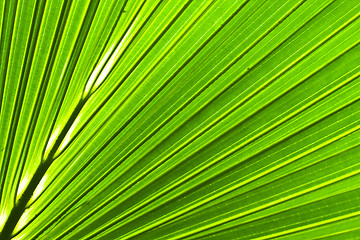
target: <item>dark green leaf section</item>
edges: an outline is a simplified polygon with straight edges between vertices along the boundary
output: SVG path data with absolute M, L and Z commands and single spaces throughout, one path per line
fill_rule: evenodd
M 2 239 L 274 239 L 357 239 L 360 231 L 360 144 L 360 2 L 353 0 L 282 0 L 278 1 L 256 0 L 122 0 L 74 1 L 11 0 L 0 3 L 0 90 L 1 124 L 0 129 L 1 183 L 0 226 Z

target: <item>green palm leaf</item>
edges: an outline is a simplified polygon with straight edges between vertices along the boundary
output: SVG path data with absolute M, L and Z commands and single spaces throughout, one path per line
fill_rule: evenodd
M 1 170 L 0 239 L 310 239 L 359 239 L 360 233 L 360 94 L 360 2 L 353 0 L 281 0 L 277 1 L 257 0 L 83 0 L 73 1 L 51 0 L 7 0 L 0 3 L 0 81 L 1 125 L 0 136 Z

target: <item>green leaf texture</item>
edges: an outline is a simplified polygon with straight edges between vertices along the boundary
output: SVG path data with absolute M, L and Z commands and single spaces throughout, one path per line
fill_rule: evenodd
M 282 239 L 360 239 L 360 2 L 356 0 L 64 0 L 0 0 L 0 106 L 1 110 L 0 141 L 0 222 L 0 240 L 57 239 L 138 239 L 142 240 L 163 239 Z

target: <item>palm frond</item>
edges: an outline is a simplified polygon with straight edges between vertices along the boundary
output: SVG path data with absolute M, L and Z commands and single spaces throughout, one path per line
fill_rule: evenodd
M 0 140 L 1 168 L 0 239 L 301 239 L 358 239 L 360 230 L 360 100 L 360 2 L 353 0 L 222 0 L 81 0 L 73 1 L 51 0 L 7 0 L 0 3 L 0 94 L 1 121 Z

